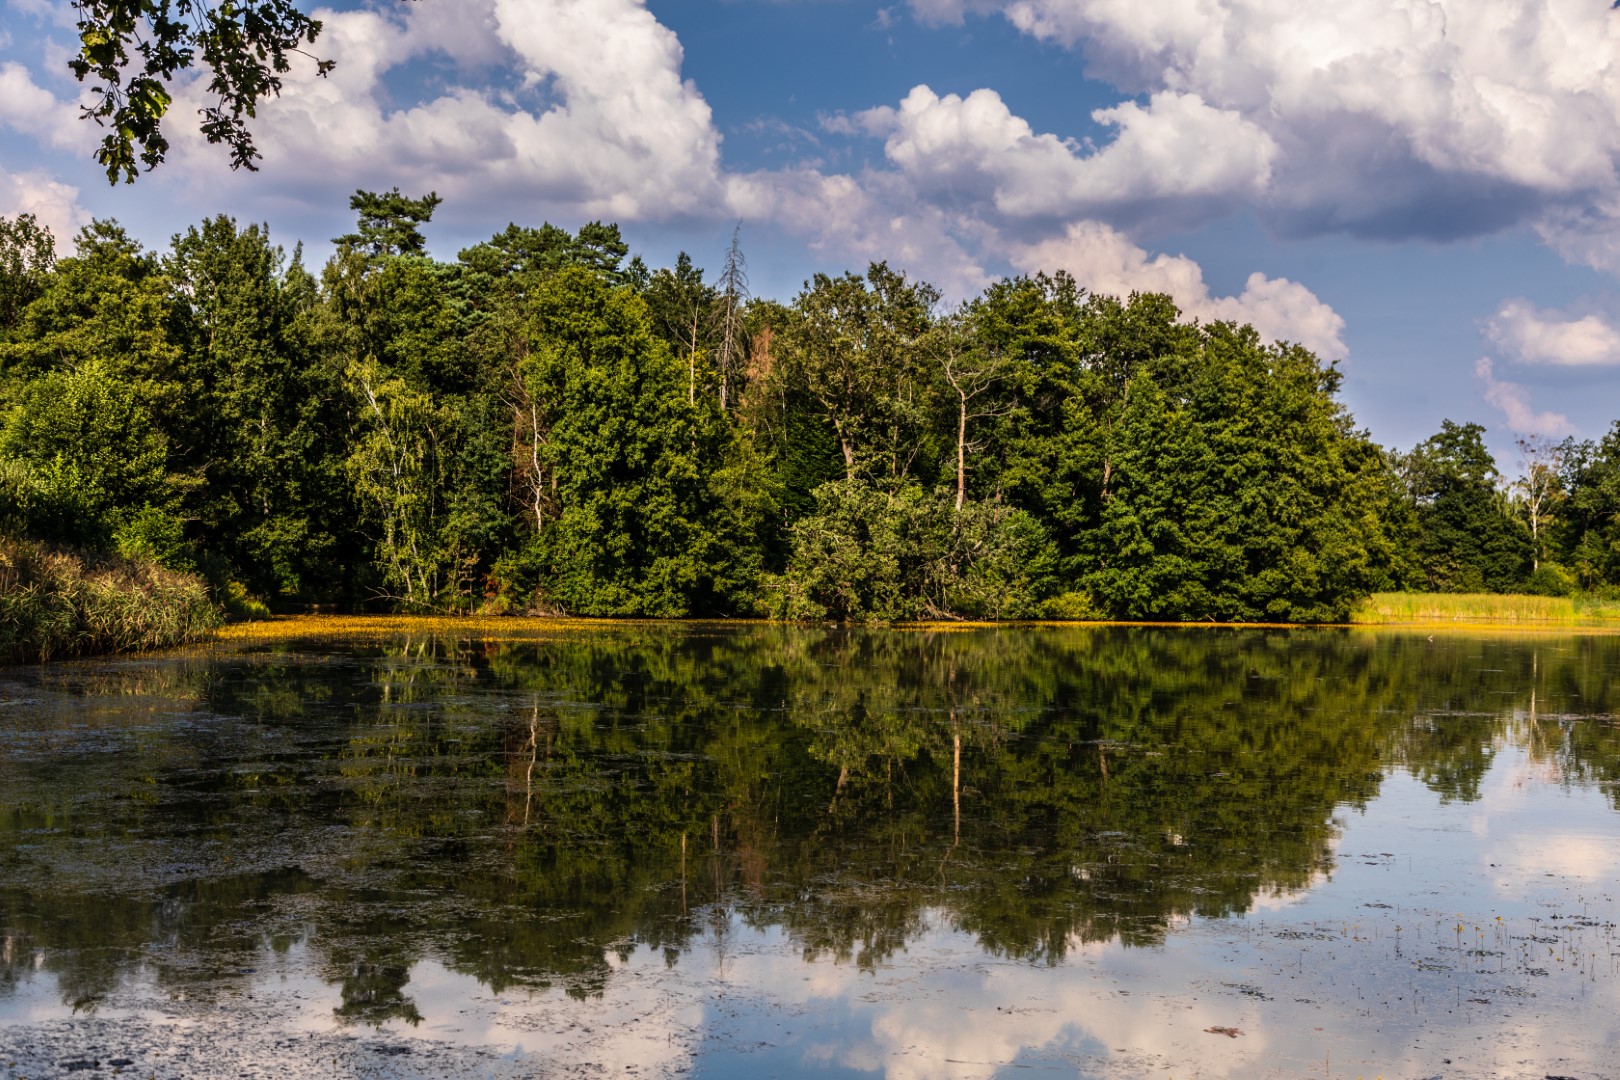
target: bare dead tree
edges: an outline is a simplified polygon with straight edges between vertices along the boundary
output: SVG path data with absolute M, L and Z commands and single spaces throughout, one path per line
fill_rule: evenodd
M 739 362 L 747 353 L 742 313 L 749 299 L 748 282 L 745 259 L 740 247 L 741 222 L 737 222 L 717 286 L 718 292 L 717 305 L 718 341 L 716 361 L 719 378 L 719 402 L 722 412 L 728 408 L 732 374 Z

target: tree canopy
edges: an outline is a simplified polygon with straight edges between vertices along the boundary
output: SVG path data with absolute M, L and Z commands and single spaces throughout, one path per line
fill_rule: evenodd
M 441 200 L 394 190 L 353 195 L 356 224 L 317 273 L 273 243 L 266 228 L 214 216 L 147 252 L 113 221 L 94 221 L 61 259 L 31 217 L 0 222 L 0 519 L 7 532 L 148 554 L 275 606 L 317 603 L 419 610 L 547 611 L 607 616 L 774 616 L 850 620 L 1073 618 L 1318 622 L 1342 620 L 1367 593 L 1384 589 L 1564 591 L 1620 588 L 1620 439 L 1525 446 L 1525 477 L 1508 485 L 1476 424 L 1452 422 L 1405 454 L 1378 447 L 1339 401 L 1340 372 L 1301 347 L 1264 341 L 1250 326 L 1188 321 L 1165 295 L 1098 296 L 1064 274 L 1005 279 L 952 310 L 931 286 L 886 264 L 812 278 L 789 303 L 748 296 L 737 234 L 711 277 L 687 254 L 652 272 L 611 223 L 512 225 L 447 262 L 432 257 L 422 231 Z

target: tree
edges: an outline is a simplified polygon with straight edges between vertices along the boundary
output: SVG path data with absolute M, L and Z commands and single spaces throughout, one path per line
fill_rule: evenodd
M 301 595 L 331 580 L 335 521 L 347 514 L 334 473 L 342 456 L 326 433 L 342 428 L 338 374 L 315 353 L 304 327 L 315 284 L 297 260 L 288 268 L 282 249 L 271 245 L 266 226 L 239 228 L 233 219 L 221 214 L 175 237 L 164 269 L 189 314 L 186 348 L 196 380 L 189 397 L 208 422 L 198 427 L 180 460 L 206 481 L 187 493 L 193 536 L 202 547 L 226 559 L 232 576 L 265 598 Z
M 734 229 L 714 298 L 715 320 L 718 324 L 716 351 L 716 366 L 719 376 L 719 406 L 723 413 L 729 407 L 731 386 L 747 348 L 746 328 L 742 312 L 749 299 L 746 262 L 740 247 L 741 222 Z
M 24 213 L 12 219 L 0 218 L 0 340 L 17 325 L 26 307 L 42 294 L 55 262 L 54 239 L 49 229 L 40 225 L 34 215 Z
M 1053 583 L 1054 559 L 1044 529 L 1024 511 L 991 503 L 970 503 L 959 509 L 945 493 L 930 493 L 912 481 L 886 489 L 859 479 L 828 482 L 816 490 L 816 511 L 792 525 L 792 554 L 784 572 L 767 584 L 770 610 L 779 618 L 837 619 L 850 622 L 969 618 L 1029 618 L 1039 614 Z
M 696 402 L 699 368 L 710 349 L 716 304 L 721 300 L 714 289 L 704 284 L 702 269 L 694 266 L 686 252 L 679 252 L 674 269 L 661 269 L 653 275 L 645 293 L 645 299 L 664 338 L 686 363 L 688 401 Z M 721 395 L 723 409 L 724 390 Z
M 350 200 L 350 208 L 358 212 L 359 219 L 356 231 L 333 239 L 335 244 L 360 251 L 372 257 L 395 255 L 426 255 L 426 242 L 418 227 L 430 221 L 434 210 L 444 201 L 434 191 L 421 198 L 404 197 L 396 187 L 386 194 L 357 190 Z
M 208 419 L 186 405 L 188 391 L 199 384 L 186 353 L 187 311 L 177 301 L 159 258 L 146 251 L 115 221 L 97 219 L 78 233 L 73 256 L 56 261 L 53 272 L 42 277 L 38 294 L 23 311 L 8 343 L 0 340 L 0 368 L 9 379 L 23 380 L 93 362 L 136 390 L 142 405 L 176 449 L 191 445 L 197 429 Z
M 1088 535 L 1082 580 L 1106 611 L 1127 619 L 1310 622 L 1345 620 L 1353 604 L 1368 592 L 1389 552 L 1376 514 L 1383 460 L 1335 398 L 1341 375 L 1299 346 L 1262 345 L 1254 329 L 1217 322 L 1199 331 L 1199 349 L 1131 377 L 1128 402 L 1119 414 L 1108 442 L 1116 465 L 1098 529 Z
M 1414 448 L 1400 463 L 1402 477 L 1417 517 L 1413 557 L 1420 587 L 1440 592 L 1509 591 L 1525 581 L 1533 554 L 1528 526 L 1514 513 L 1497 487 L 1500 477 L 1494 459 L 1484 444 L 1484 428 L 1476 423 L 1458 424 L 1445 419 L 1439 432 Z
M 21 507 L 20 530 L 44 539 L 95 548 L 115 545 L 136 548 L 161 547 L 160 556 L 178 556 L 180 543 L 176 487 L 167 468 L 169 446 L 141 401 L 136 387 L 114 375 L 105 364 L 90 361 L 73 370 L 52 372 L 29 383 L 7 414 L 0 418 L 0 463 L 9 463 L 13 484 L 31 505 Z
M 740 539 L 726 535 L 712 472 L 706 465 L 719 459 L 721 429 L 712 403 L 689 398 L 685 369 L 654 332 L 646 303 L 628 287 L 613 288 L 597 273 L 574 267 L 545 279 L 532 294 L 529 346 L 519 365 L 526 396 L 549 420 L 542 439 L 535 442 L 538 473 L 547 477 L 556 510 L 530 548 L 528 574 L 542 601 L 585 615 L 670 617 L 714 608 L 719 581 L 737 556 Z
M 980 403 L 983 395 L 999 386 L 1008 375 L 1012 364 L 1005 354 L 985 349 L 971 331 L 971 316 L 959 313 L 940 320 L 936 327 L 935 349 L 940 373 L 956 400 L 955 451 L 956 492 L 955 509 L 962 512 L 966 499 L 967 455 L 970 449 L 969 422 L 1000 415 L 1011 407 L 999 402 Z
M 413 607 L 468 607 L 480 600 L 488 571 L 510 540 L 513 526 L 506 512 L 510 467 L 505 413 L 488 356 L 468 346 L 468 319 L 456 293 L 461 270 L 418 255 L 389 254 L 386 242 L 377 256 L 344 244 L 325 269 L 322 346 L 342 372 L 352 422 L 346 469 L 373 545 L 373 563 L 389 595 Z
M 1620 420 L 1599 442 L 1566 440 L 1561 449 L 1563 472 L 1562 486 L 1569 494 L 1556 528 L 1560 555 L 1582 585 L 1588 588 L 1620 584 Z
M 873 263 L 864 278 L 848 273 L 835 279 L 819 273 L 796 299 L 775 348 L 783 358 L 779 377 L 802 389 L 817 403 L 836 434 L 847 480 L 884 471 L 897 480 L 905 477 L 920 446 L 918 436 L 925 425 L 923 396 L 927 389 L 920 345 L 939 294 L 929 285 L 911 282 L 882 263 Z
M 1531 536 L 1532 554 L 1532 572 L 1539 572 L 1545 551 L 1544 533 L 1556 508 L 1568 496 L 1562 486 L 1564 444 L 1555 442 L 1546 436 L 1532 435 L 1519 437 L 1515 442 L 1521 454 L 1522 475 L 1510 485 L 1523 499 Z
M 259 154 L 247 125 L 260 101 L 278 95 L 293 55 L 307 55 L 302 47 L 313 43 L 323 27 L 289 0 L 231 0 L 212 4 L 205 0 L 74 0 L 81 48 L 68 65 L 79 81 L 89 83 L 93 103 L 84 107 L 82 115 L 109 129 L 95 155 L 111 182 L 133 182 L 138 174 L 137 162 L 150 170 L 164 161 L 169 145 L 162 126 L 172 99 L 168 86 L 179 73 L 200 61 L 210 74 L 208 89 L 214 101 L 200 110 L 202 131 L 209 142 L 228 146 L 233 168 L 255 169 Z M 333 62 L 314 59 L 316 74 L 325 76 Z
M 352 363 L 345 375 L 359 401 L 362 416 L 347 464 L 359 502 L 381 529 L 375 539 L 384 581 L 406 607 L 428 608 L 439 602 L 454 587 L 455 553 L 447 548 L 442 501 L 444 482 L 439 434 L 447 419 L 426 391 L 385 372 L 374 360 Z

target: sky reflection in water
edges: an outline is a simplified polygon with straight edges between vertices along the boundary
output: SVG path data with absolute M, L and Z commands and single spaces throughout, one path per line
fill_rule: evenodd
M 0 687 L 0 1057 L 52 1023 L 169 1022 L 482 1048 L 513 1067 L 633 1075 L 997 1076 L 1608 1075 L 1620 1059 L 1619 734 L 1613 711 L 1620 639 L 1152 629 L 1013 629 L 943 633 L 628 626 L 477 643 L 429 635 L 239 643 L 179 656 L 6 670 Z

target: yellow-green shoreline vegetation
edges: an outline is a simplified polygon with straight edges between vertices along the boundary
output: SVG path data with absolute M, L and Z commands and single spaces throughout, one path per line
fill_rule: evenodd
M 219 625 L 220 617 L 201 578 L 164 569 L 153 562 L 108 555 L 81 555 L 26 541 L 0 540 L 0 662 L 40 662 L 67 657 L 180 645 L 205 639 Z
M 1620 600 L 1578 596 L 1544 596 L 1477 593 L 1378 593 L 1371 596 L 1355 609 L 1350 620 L 1359 625 L 1473 624 L 1620 628 Z
M 390 637 L 404 635 L 496 640 L 615 629 L 649 625 L 649 621 L 503 615 L 308 614 L 304 615 L 281 615 L 249 621 L 230 622 L 217 627 L 211 637 L 220 641 L 269 641 L 308 638 L 369 636 Z
M 1014 630 L 1058 631 L 1127 629 L 1244 632 L 1289 631 L 1320 634 L 1388 630 L 1446 631 L 1480 634 L 1543 632 L 1620 633 L 1620 605 L 1560 598 L 1379 594 L 1357 609 L 1349 624 L 1029 620 L 1025 621 L 922 621 L 886 624 L 902 635 L 939 636 Z M 631 638 L 650 632 L 702 633 L 706 630 L 736 630 L 746 627 L 782 630 L 805 629 L 806 623 L 753 619 L 604 619 L 563 616 L 352 614 L 303 614 L 224 623 L 207 640 L 228 645 L 347 639 L 495 642 L 578 639 L 604 634 Z M 849 631 L 871 629 L 874 624 L 844 624 Z M 1470 599 L 1486 601 L 1471 608 L 1457 601 Z M 1515 609 L 1507 601 L 1534 601 Z

